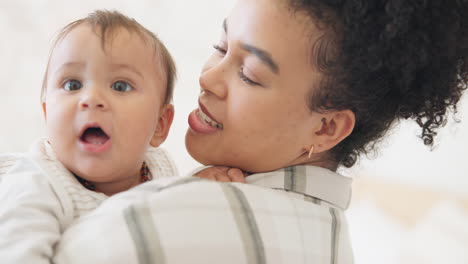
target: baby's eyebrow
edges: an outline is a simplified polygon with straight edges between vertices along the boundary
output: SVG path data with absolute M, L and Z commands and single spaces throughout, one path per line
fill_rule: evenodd
M 130 71 L 134 73 L 143 79 L 145 79 L 143 74 L 134 67 L 132 65 L 126 64 L 113 64 L 113 68 L 115 68 L 117 70 L 126 70 Z
M 85 63 L 83 62 L 67 62 L 59 67 L 55 72 L 56 75 L 59 71 L 62 71 L 67 68 L 83 68 L 85 67 Z

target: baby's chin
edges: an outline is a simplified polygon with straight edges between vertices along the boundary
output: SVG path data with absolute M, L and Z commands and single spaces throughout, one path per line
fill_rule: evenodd
M 106 171 L 106 174 L 97 172 L 96 170 L 91 170 L 91 171 L 85 168 L 79 168 L 81 169 L 74 168 L 69 171 L 73 174 L 73 175 L 85 180 L 96 183 L 100 183 L 108 181 L 108 178 L 112 178 L 112 174 L 111 174 Z
M 73 160 L 69 160 L 62 163 L 68 171 L 69 171 L 75 176 L 82 178 L 82 179 L 96 183 L 102 183 L 111 181 L 115 180 L 116 176 L 120 173 L 121 169 L 112 167 L 111 168 L 111 164 L 102 162 L 86 161 L 82 160 L 78 162 L 77 161 L 73 162 Z

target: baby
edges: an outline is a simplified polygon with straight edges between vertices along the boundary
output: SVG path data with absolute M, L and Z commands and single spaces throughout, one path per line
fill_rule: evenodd
M 143 182 L 156 178 L 177 175 L 176 169 L 164 151 L 157 147 L 166 139 L 173 119 L 174 111 L 171 102 L 175 77 L 175 65 L 168 51 L 156 36 L 135 21 L 117 12 L 97 11 L 87 17 L 67 25 L 58 36 L 51 53 L 44 80 L 41 99 L 46 123 L 47 139 L 37 142 L 28 154 L 0 156 L 0 233 L 0 258 L 3 263 L 50 263 L 54 248 L 62 233 L 73 220 L 94 209 L 109 196 L 126 190 Z

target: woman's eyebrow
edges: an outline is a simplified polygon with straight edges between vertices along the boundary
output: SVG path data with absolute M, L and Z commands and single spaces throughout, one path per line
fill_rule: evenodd
M 278 75 L 279 73 L 279 68 L 278 64 L 274 61 L 270 53 L 257 47 L 245 43 L 241 43 L 241 48 L 246 51 L 254 55 L 262 62 L 270 68 L 272 72 Z M 225 33 L 227 34 L 228 30 L 227 19 L 223 19 L 223 24 L 222 26 Z
M 257 47 L 248 44 L 242 43 L 241 44 L 241 48 L 246 51 L 254 55 L 270 68 L 272 72 L 278 75 L 279 75 L 279 68 L 278 64 L 274 61 L 270 53 Z

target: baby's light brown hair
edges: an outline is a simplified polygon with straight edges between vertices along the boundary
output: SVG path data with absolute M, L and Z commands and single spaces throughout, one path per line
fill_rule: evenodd
M 156 70 L 164 70 L 166 81 L 166 90 L 164 100 L 164 104 L 170 103 L 172 99 L 176 75 L 176 68 L 174 60 L 167 49 L 154 33 L 145 28 L 134 19 L 128 17 L 117 11 L 97 10 L 85 17 L 85 18 L 74 21 L 65 26 L 59 33 L 54 42 L 49 58 L 43 82 L 41 94 L 41 102 L 45 102 L 46 96 L 48 70 L 51 56 L 57 44 L 71 31 L 78 26 L 86 23 L 91 26 L 92 30 L 101 37 L 102 48 L 104 49 L 106 42 L 109 38 L 111 39 L 118 29 L 125 29 L 132 33 L 136 33 L 141 39 L 145 41 L 149 40 L 153 47 L 156 58 L 161 67 Z

